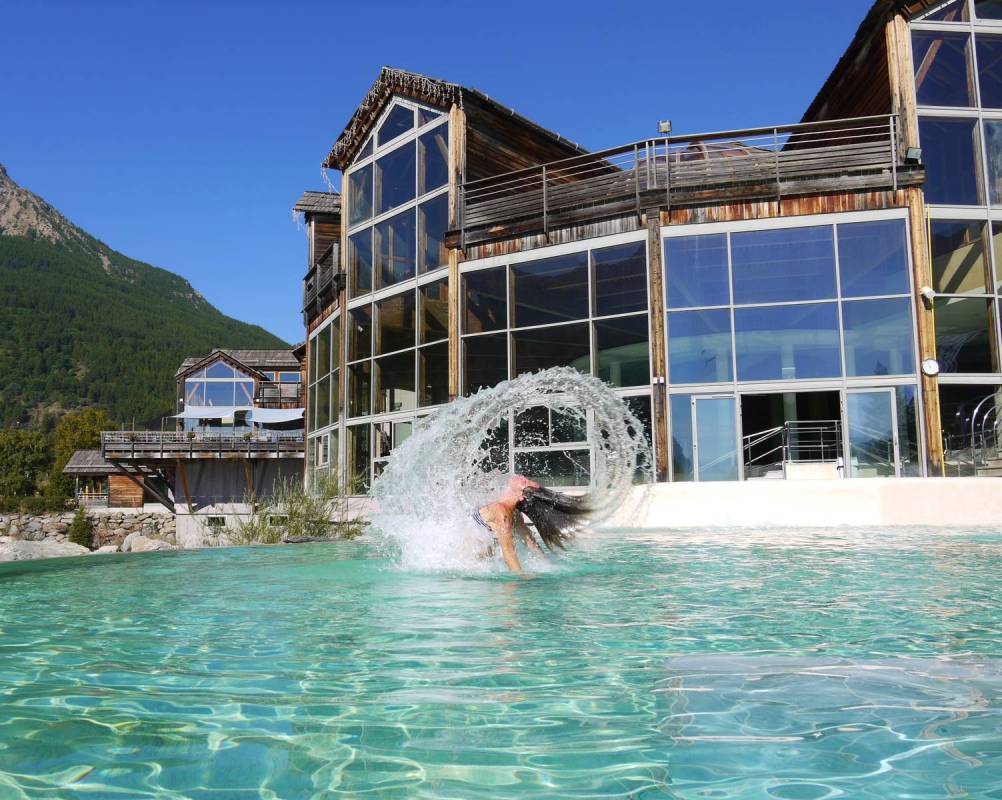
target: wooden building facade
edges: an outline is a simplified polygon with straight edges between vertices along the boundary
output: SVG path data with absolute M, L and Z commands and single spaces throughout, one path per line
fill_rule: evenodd
M 310 474 L 337 466 L 358 492 L 366 491 L 392 449 L 407 437 L 415 420 L 455 397 L 535 369 L 567 364 L 613 385 L 648 429 L 659 481 L 969 474 L 992 468 L 999 372 L 999 338 L 992 221 L 994 128 L 974 60 L 993 23 L 977 21 L 991 2 L 956 0 L 939 6 L 878 0 L 801 123 L 687 136 L 667 135 L 592 153 L 466 87 L 398 70 L 384 69 L 323 162 L 342 173 L 342 193 L 307 193 L 296 206 L 307 222 L 309 252 L 303 304 L 307 333 L 307 469 Z M 508 456 L 511 470 L 537 474 L 552 484 L 587 482 L 585 445 L 560 438 L 547 411 L 545 445 L 520 439 L 518 419 L 509 424 Z M 937 209 L 940 182 L 950 183 L 949 161 L 970 154 L 940 153 L 942 119 L 978 132 L 977 207 Z M 925 108 L 929 90 L 938 101 L 969 78 L 968 106 Z M 957 51 L 970 61 L 957 67 Z

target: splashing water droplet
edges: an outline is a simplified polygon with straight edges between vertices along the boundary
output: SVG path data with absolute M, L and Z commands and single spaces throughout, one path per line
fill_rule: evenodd
M 510 476 L 509 447 L 512 443 L 533 467 L 531 476 L 546 486 L 567 477 L 551 467 L 569 453 L 578 476 L 583 476 L 587 467 L 590 522 L 593 526 L 642 503 L 644 493 L 634 491 L 637 483 L 650 483 L 652 454 L 641 423 L 619 396 L 600 380 L 563 367 L 528 374 L 456 400 L 416 424 L 412 435 L 393 451 L 371 491 L 379 509 L 371 516 L 374 529 L 399 551 L 400 563 L 409 568 L 488 568 L 479 557 L 490 538 L 471 521 L 472 511 L 496 499 Z M 533 427 L 530 418 L 543 408 L 546 425 Z M 528 418 L 531 424 L 520 424 L 519 420 Z M 558 442 L 574 442 L 564 448 Z

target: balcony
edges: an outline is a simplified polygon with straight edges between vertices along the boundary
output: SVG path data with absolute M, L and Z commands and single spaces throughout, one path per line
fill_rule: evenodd
M 628 214 L 640 215 L 647 209 L 704 206 L 733 202 L 780 200 L 787 197 L 858 190 L 888 190 L 921 183 L 924 176 L 920 165 L 905 163 L 900 157 L 896 115 L 878 116 L 646 140 L 595 153 L 577 156 L 461 184 L 460 228 L 450 233 L 449 244 L 460 247 L 509 236 L 551 232 L 554 228 Z
M 255 397 L 255 405 L 260 408 L 282 409 L 305 408 L 305 385 L 300 382 L 268 382 L 262 381 L 258 385 Z
M 246 459 L 303 458 L 305 450 L 304 431 L 262 431 L 251 433 L 155 431 L 106 431 L 101 434 L 102 456 L 110 462 L 123 461 L 140 463 L 182 459 Z
M 340 249 L 338 243 L 332 243 L 311 267 L 304 279 L 303 312 L 306 317 L 318 313 L 323 307 L 336 300 L 340 285 L 336 277 L 339 273 L 340 265 Z

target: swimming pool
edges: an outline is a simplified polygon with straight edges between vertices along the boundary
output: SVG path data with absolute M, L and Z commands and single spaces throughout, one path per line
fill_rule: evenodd
M 372 545 L 353 543 L 111 556 L 0 565 L 0 797 L 306 798 L 343 796 L 457 798 L 504 797 L 761 798 L 1002 796 L 1002 533 L 872 529 L 854 532 L 743 531 L 598 534 L 548 572 L 525 581 L 497 575 L 401 572 Z

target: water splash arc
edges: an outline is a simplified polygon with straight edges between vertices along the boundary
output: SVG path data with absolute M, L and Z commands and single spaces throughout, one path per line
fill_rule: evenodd
M 524 375 L 451 402 L 415 425 L 413 433 L 393 451 L 371 490 L 378 509 L 372 517 L 373 527 L 384 539 L 399 548 L 403 565 L 419 567 L 464 567 L 472 564 L 471 539 L 479 535 L 470 528 L 470 512 L 496 498 L 510 474 L 507 458 L 492 457 L 498 430 L 506 430 L 517 413 L 540 407 L 581 415 L 590 461 L 588 495 L 592 525 L 600 524 L 635 500 L 634 487 L 638 473 L 649 480 L 652 454 L 641 422 L 617 394 L 603 381 L 570 368 L 554 368 Z

